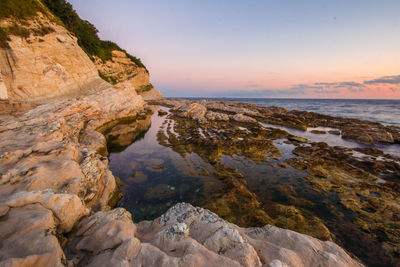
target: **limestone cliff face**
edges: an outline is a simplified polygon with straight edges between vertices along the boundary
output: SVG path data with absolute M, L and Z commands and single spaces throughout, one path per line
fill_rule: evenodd
M 1 75 L 1 72 L 0 75 L 0 100 L 8 99 L 8 94 L 7 89 Z
M 149 72 L 144 67 L 140 67 L 131 60 L 124 51 L 114 50 L 112 53 L 112 60 L 103 61 L 99 58 L 95 56 L 95 64 L 100 74 L 103 78 L 109 82 L 114 84 L 127 81 L 135 88 L 139 95 L 142 95 L 145 100 L 158 100 L 162 98 L 161 93 L 151 85 L 150 80 Z
M 10 35 L 9 48 L 4 48 L 0 49 L 0 69 L 4 83 L 3 86 L 0 82 L 1 93 L 1 97 L 16 100 L 26 100 L 43 101 L 47 99 L 63 96 L 70 96 L 84 94 L 94 91 L 105 89 L 111 86 L 99 77 L 97 70 L 94 64 L 77 44 L 77 39 L 67 30 L 62 26 L 50 20 L 48 16 L 45 16 L 38 13 L 38 16 L 29 20 L 22 25 L 18 25 L 19 22 L 8 20 L 1 21 L 1 26 L 13 25 L 17 25 L 30 32 L 29 36 L 25 37 Z M 44 26 L 48 30 L 44 33 L 38 33 Z

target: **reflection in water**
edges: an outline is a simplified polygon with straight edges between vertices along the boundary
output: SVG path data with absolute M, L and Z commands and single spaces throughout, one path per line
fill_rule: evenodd
M 108 127 L 102 131 L 105 136 L 107 140 L 107 148 L 110 153 L 116 153 L 123 152 L 128 146 L 144 137 L 146 131 L 150 128 L 151 122 L 151 116 L 147 116 L 141 119 L 134 118 L 130 118 L 123 120 L 114 122 L 115 124 L 105 126 Z
M 137 120 L 137 128 L 134 123 L 119 124 L 107 133 L 107 137 L 111 139 L 110 168 L 115 176 L 119 177 L 123 182 L 123 198 L 119 204 L 132 213 L 134 221 L 149 220 L 158 217 L 173 205 L 179 202 L 187 202 L 200 205 L 216 190 L 221 186 L 220 181 L 201 175 L 202 168 L 209 167 L 195 153 L 184 158 L 169 148 L 159 145 L 157 141 L 157 133 L 161 126 L 167 119 L 166 117 L 159 117 L 156 111 L 152 116 L 148 116 L 145 120 Z

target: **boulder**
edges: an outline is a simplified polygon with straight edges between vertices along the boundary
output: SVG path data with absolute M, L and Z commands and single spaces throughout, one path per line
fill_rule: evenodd
M 232 116 L 231 115 L 231 119 L 238 122 L 247 123 L 251 123 L 253 124 L 258 123 L 257 120 L 251 117 L 241 114 L 236 114 Z
M 190 104 L 186 111 L 184 111 L 183 115 L 194 120 L 196 120 L 202 123 L 206 122 L 205 115 L 207 111 L 207 108 L 200 104 L 196 103 L 191 103 L 193 104 Z
M 216 112 L 208 111 L 206 115 L 206 119 L 210 121 L 229 121 L 229 116 L 227 114 L 221 113 Z
M 356 267 L 363 266 L 350 257 L 343 249 L 331 242 L 324 242 L 308 236 L 268 225 L 261 228 L 241 228 L 225 221 L 210 211 L 183 203 L 175 205 L 159 218 L 152 221 L 142 221 L 135 226 L 130 220 L 130 215 L 123 209 L 118 209 L 107 212 L 99 212 L 87 218 L 80 223 L 78 231 L 67 246 L 71 254 L 67 255 L 69 261 L 79 265 L 86 261 L 88 266 L 207 266 L 314 266 L 341 266 Z

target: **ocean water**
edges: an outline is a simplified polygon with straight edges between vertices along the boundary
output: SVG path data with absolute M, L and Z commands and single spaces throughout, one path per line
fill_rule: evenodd
M 233 101 L 255 103 L 262 106 L 278 106 L 283 107 L 289 110 L 301 110 L 319 113 L 334 116 L 350 118 L 358 118 L 381 123 L 387 125 L 393 125 L 400 126 L 400 100 L 373 100 L 351 99 L 286 99 L 264 98 L 212 98 L 216 100 Z

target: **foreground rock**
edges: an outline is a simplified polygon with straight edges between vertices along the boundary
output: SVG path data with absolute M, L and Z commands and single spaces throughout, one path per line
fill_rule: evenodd
M 107 212 L 99 212 L 85 219 L 80 223 L 77 231 L 67 246 L 68 256 L 68 262 L 92 266 L 114 266 L 118 265 L 129 266 L 291 266 L 362 266 L 348 255 L 339 247 L 331 242 L 323 242 L 311 237 L 271 226 L 266 226 L 262 228 L 240 228 L 221 219 L 213 213 L 201 208 L 197 208 L 185 203 L 176 205 L 159 218 L 153 221 L 145 221 L 135 225 L 131 221 L 130 214 L 122 209 L 117 209 Z

